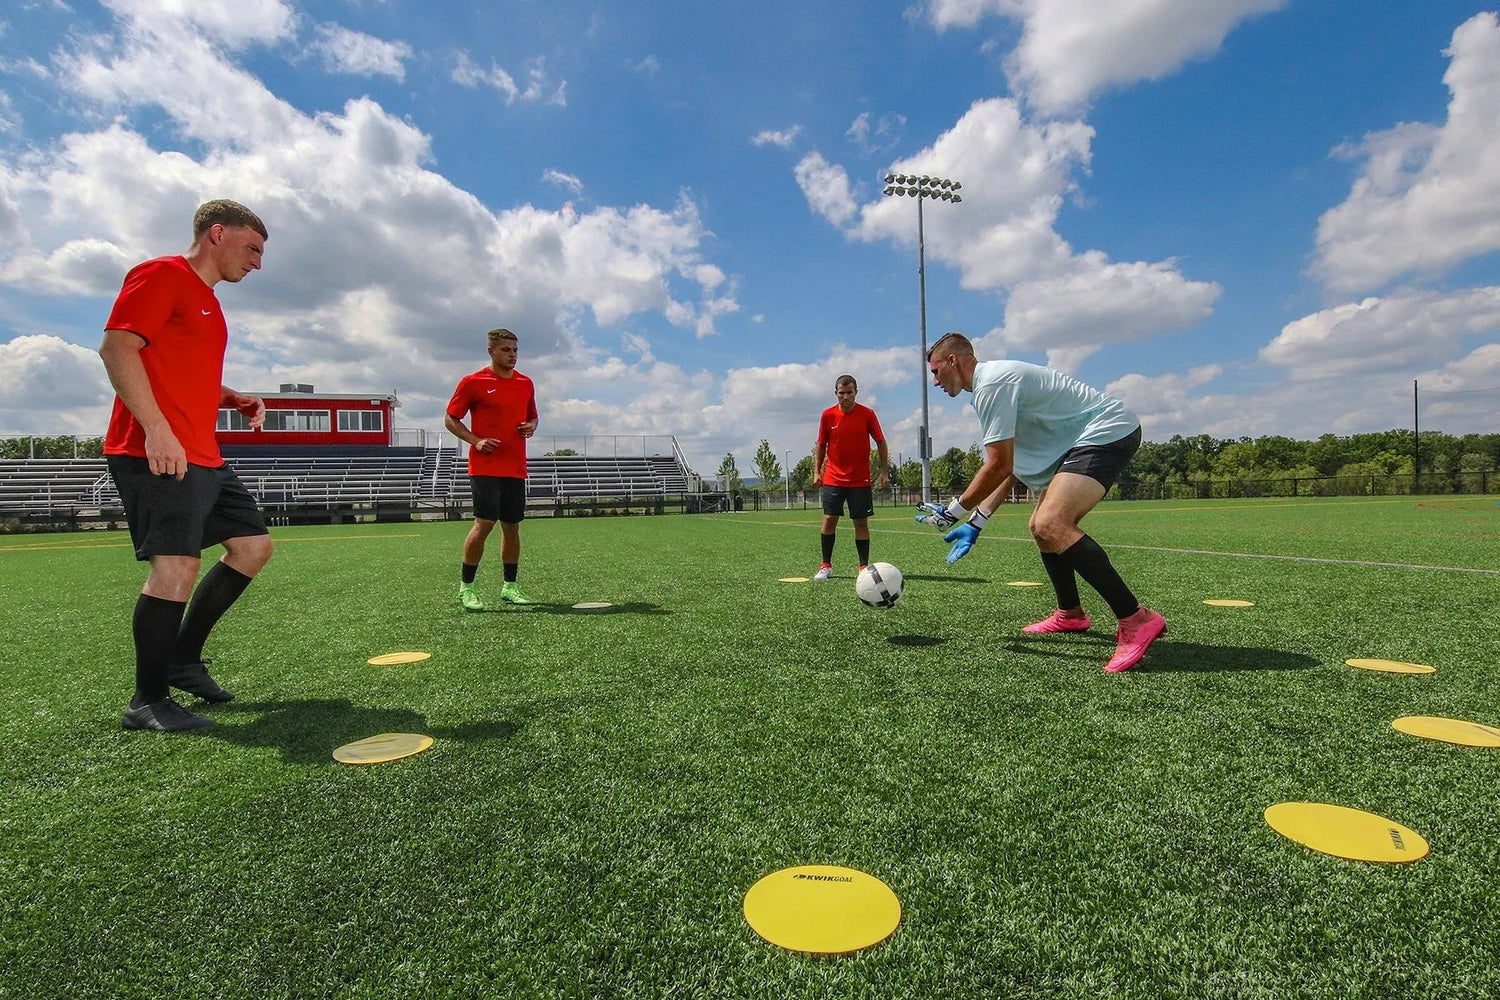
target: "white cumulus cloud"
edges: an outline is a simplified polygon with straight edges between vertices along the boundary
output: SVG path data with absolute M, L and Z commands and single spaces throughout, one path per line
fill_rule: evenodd
M 559 399 L 576 363 L 593 363 L 607 353 L 587 342 L 586 320 L 610 328 L 647 313 L 665 317 L 691 337 L 711 336 L 718 319 L 738 309 L 734 279 L 704 256 L 709 234 L 691 197 L 666 205 L 544 210 L 528 204 L 491 208 L 432 169 L 430 139 L 421 129 L 366 97 L 311 114 L 293 107 L 234 61 L 232 52 L 185 13 L 172 20 L 164 5 L 137 4 L 120 17 L 114 32 L 57 55 L 59 78 L 82 107 L 106 111 L 106 126 L 73 131 L 50 147 L 0 155 L 0 285 L 28 293 L 98 298 L 101 318 L 129 265 L 187 248 L 193 207 L 209 197 L 231 197 L 256 209 L 270 228 L 264 268 L 242 283 L 218 289 L 232 328 L 226 378 L 239 388 L 264 388 L 285 381 L 310 381 L 326 391 L 400 390 L 406 424 L 434 425 L 458 376 L 483 363 L 483 332 L 501 323 L 520 332 L 526 371 L 553 386 Z M 80 355 L 56 337 L 41 344 L 12 340 L 0 365 L 7 374 L 37 370 L 37 355 L 95 366 L 91 348 Z M 111 396 L 99 370 L 94 380 L 69 376 L 66 384 L 103 407 Z
M 113 395 L 97 352 L 50 335 L 22 335 L 0 345 L 0 427 L 10 432 L 55 434 L 70 433 L 93 436 L 103 433 Z
M 583 189 L 583 183 L 579 177 L 549 168 L 544 171 L 542 178 L 544 182 L 566 189 L 575 196 L 581 193 Z
M 389 76 L 400 82 L 405 78 L 404 61 L 412 55 L 411 47 L 403 42 L 391 42 L 332 24 L 319 24 L 316 29 L 316 38 L 311 47 L 323 56 L 325 65 L 330 71 L 363 76 Z
M 1451 60 L 1444 78 L 1451 94 L 1447 120 L 1440 127 L 1410 122 L 1365 137 L 1355 148 L 1343 151 L 1364 162 L 1347 199 L 1319 219 L 1313 275 L 1335 292 L 1350 293 L 1376 290 L 1404 274 L 1426 277 L 1442 273 L 1471 258 L 1500 249 L 1500 87 L 1500 19 L 1493 12 L 1476 15 L 1455 30 L 1447 53 Z
M 817 151 L 806 155 L 794 168 L 795 179 L 814 211 L 835 225 L 842 226 L 854 218 L 858 210 L 847 173 L 843 167 L 829 162 Z
M 466 52 L 460 52 L 449 77 L 455 82 L 465 87 L 474 88 L 482 85 L 492 87 L 504 95 L 507 104 L 519 101 L 561 106 L 566 106 L 566 81 L 554 84 L 547 76 L 544 59 L 539 57 L 529 61 L 524 88 L 520 85 L 512 74 L 492 62 L 488 69 L 476 64 Z
M 1293 380 L 1372 372 L 1407 371 L 1430 364 L 1433 358 L 1454 353 L 1464 337 L 1500 333 L 1500 287 L 1492 286 L 1453 292 L 1420 291 L 1367 299 L 1330 308 L 1289 323 L 1260 353 L 1261 360 L 1285 367 Z
M 1138 340 L 1191 326 L 1209 316 L 1222 290 L 1216 283 L 1190 280 L 1179 271 L 1175 261 L 1113 262 L 1100 250 L 1077 251 L 1055 230 L 1058 214 L 1075 187 L 1074 176 L 1088 165 L 1093 130 L 1080 121 L 1029 122 L 1015 100 L 994 98 L 978 101 L 927 149 L 893 164 L 891 171 L 960 181 L 961 202 L 924 201 L 926 256 L 959 267 L 964 287 L 1009 295 L 1004 327 L 990 335 L 989 344 L 1046 350 L 1050 362 L 1069 370 L 1105 344 Z M 855 240 L 914 243 L 912 198 L 883 196 L 860 205 L 845 169 L 812 152 L 799 163 L 795 174 L 812 208 Z
M 783 130 L 764 130 L 751 137 L 751 143 L 757 147 L 769 145 L 789 149 L 802 130 L 800 123 Z
M 1228 33 L 1243 20 L 1284 7 L 1288 0 L 930 0 L 926 8 L 929 22 L 939 29 L 974 26 L 986 17 L 1000 16 L 1021 22 L 1022 38 L 1004 62 L 1013 91 L 1024 94 L 1028 105 L 1047 115 L 1071 112 L 1108 87 L 1165 77 L 1190 60 L 1210 56 L 1218 51 Z

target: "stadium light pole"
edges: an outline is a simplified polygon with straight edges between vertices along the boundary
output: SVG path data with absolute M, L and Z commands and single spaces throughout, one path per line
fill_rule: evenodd
M 923 211 L 923 199 L 932 199 L 959 203 L 963 199 L 958 193 L 962 186 L 958 181 L 924 175 L 886 174 L 883 195 L 897 197 L 908 196 L 917 198 L 919 233 L 919 304 L 921 348 L 922 420 L 920 431 L 919 451 L 922 473 L 922 500 L 928 503 L 932 498 L 928 387 L 930 374 L 927 361 L 928 350 L 926 328 L 925 285 L 925 241 Z
M 786 467 L 785 465 L 785 482 L 786 494 L 785 509 L 790 510 L 790 487 L 789 489 L 791 468 L 789 460 L 790 451 L 788 448 L 785 452 Z

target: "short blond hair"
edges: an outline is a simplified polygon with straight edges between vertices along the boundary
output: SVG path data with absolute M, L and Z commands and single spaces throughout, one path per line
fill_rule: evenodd
M 215 225 L 222 225 L 229 229 L 241 227 L 253 229 L 264 239 L 270 238 L 266 226 L 255 213 L 243 205 L 227 199 L 216 199 L 204 203 L 196 210 L 193 221 L 193 237 L 195 241 Z
M 928 351 L 928 361 L 937 353 L 949 353 L 963 357 L 974 357 L 972 342 L 960 332 L 947 332 Z
M 501 341 L 506 340 L 518 342 L 517 334 L 505 328 L 498 328 L 492 330 L 487 333 L 487 346 L 494 347 Z

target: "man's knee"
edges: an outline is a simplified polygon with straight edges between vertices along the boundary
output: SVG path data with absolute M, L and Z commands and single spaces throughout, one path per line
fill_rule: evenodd
M 1067 519 L 1038 511 L 1030 518 L 1029 527 L 1032 537 L 1044 551 L 1060 551 L 1056 546 L 1066 541 L 1068 537 L 1078 529 Z
M 226 561 L 236 570 L 248 576 L 255 576 L 269 561 L 275 549 L 270 534 L 238 537 L 226 540 L 223 544 L 227 554 Z
M 142 591 L 145 595 L 171 601 L 185 602 L 189 599 L 196 581 L 201 562 L 199 558 L 188 556 L 155 556 L 150 561 L 150 571 Z

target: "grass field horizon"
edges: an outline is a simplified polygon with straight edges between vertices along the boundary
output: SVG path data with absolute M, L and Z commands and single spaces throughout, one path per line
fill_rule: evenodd
M 1053 606 L 1043 571 L 1025 530 L 1029 506 L 1003 507 L 968 558 L 948 567 L 945 546 L 900 507 L 876 510 L 871 556 L 902 568 L 908 591 L 893 610 L 866 609 L 853 595 L 854 533 L 842 522 L 832 582 L 780 584 L 817 568 L 817 511 L 529 520 L 523 528 L 522 582 L 537 608 L 500 607 L 497 545 L 479 573 L 491 613 L 464 613 L 455 596 L 463 522 L 276 528 L 277 556 L 209 640 L 214 672 L 238 700 L 201 709 L 219 724 L 195 736 L 123 732 L 118 721 L 131 687 L 130 613 L 143 576 L 121 532 L 0 537 L 0 588 L 12 633 L 0 654 L 13 708 L 0 721 L 3 826 L 0 996 L 367 997 L 1491 997 L 1500 995 L 1500 936 L 1494 931 L 1492 874 L 1500 868 L 1500 753 L 1412 738 L 1390 728 L 1403 715 L 1438 715 L 1500 725 L 1500 509 L 1489 496 L 1110 503 L 1085 521 L 1145 603 L 1166 615 L 1170 630 L 1135 671 L 1105 676 L 1115 622 L 1085 586 L 1090 632 L 1037 638 L 1018 631 Z M 884 944 L 838 960 L 791 954 L 759 940 L 740 914 L 745 892 L 764 874 L 799 864 L 844 864 L 883 879 L 902 901 L 902 924 Z M 1281 801 L 1320 801 L 1368 810 L 1414 828 L 1433 845 L 1427 859 L 1391 867 L 1329 858 L 1276 835 L 1261 813 Z M 418 757 L 361 769 L 332 762 L 335 746 L 392 730 L 429 734 L 437 743 Z M 1384 657 L 1436 665 L 1432 676 L 1391 676 L 1346 667 L 1347 657 Z M 367 658 L 404 649 L 431 652 L 423 663 L 375 668 Z M 1255 601 L 1247 610 L 1205 607 L 1208 597 Z M 599 613 L 572 610 L 581 601 L 613 602 Z

